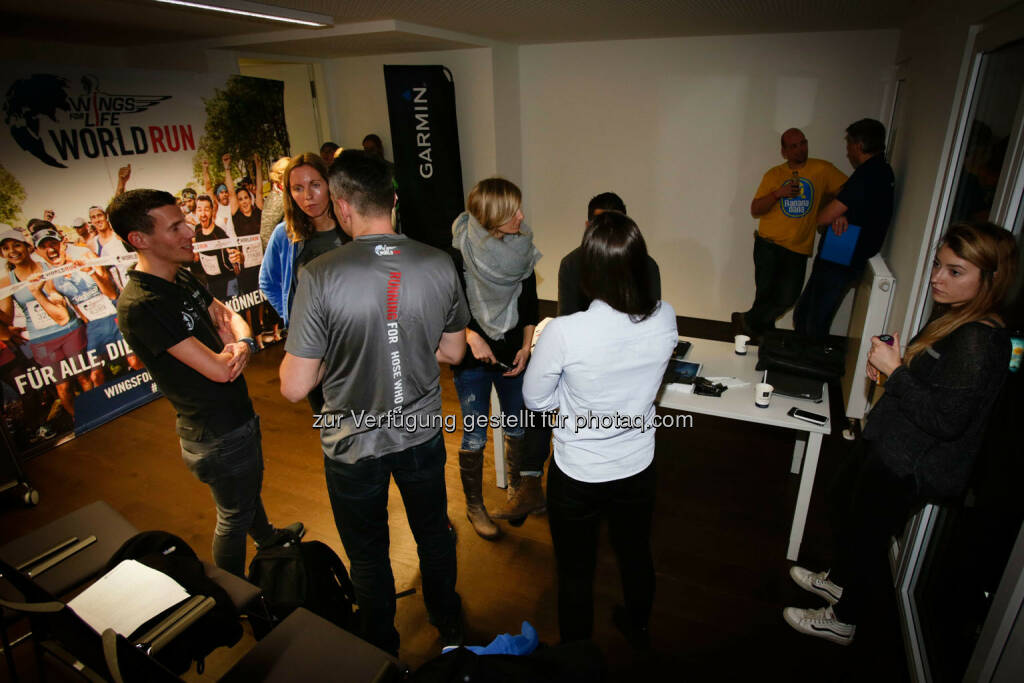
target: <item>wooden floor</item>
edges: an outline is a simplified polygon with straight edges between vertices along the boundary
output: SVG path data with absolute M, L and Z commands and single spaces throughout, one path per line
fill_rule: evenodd
M 855 644 L 846 648 L 795 633 L 781 619 L 784 605 L 821 606 L 814 597 L 797 589 L 790 580 L 785 552 L 799 477 L 789 474 L 792 432 L 695 415 L 692 429 L 659 430 L 656 463 L 659 481 L 654 537 L 657 595 L 652 620 L 653 652 L 635 657 L 610 622 L 610 613 L 622 597 L 614 558 L 603 538 L 595 587 L 595 640 L 607 657 L 610 680 L 732 681 L 754 676 L 761 680 L 841 680 L 908 681 L 894 598 L 888 595 L 862 623 Z M 26 463 L 27 475 L 42 497 L 36 509 L 19 508 L 11 498 L 0 506 L 0 543 L 95 500 L 106 500 L 140 529 L 164 529 L 184 537 L 203 558 L 209 558 L 215 512 L 207 488 L 192 477 L 182 463 L 174 430 L 174 414 L 166 399 L 160 399 Z M 488 543 L 475 535 L 465 518 L 456 457 L 460 433 L 447 434 L 449 511 L 458 532 L 459 589 L 465 609 L 470 643 L 484 644 L 501 632 L 519 632 L 522 620 L 529 620 L 546 643 L 558 642 L 554 565 L 547 517 L 532 517 L 519 529 L 506 526 L 503 540 Z M 261 416 L 266 470 L 262 496 L 272 521 L 280 525 L 301 519 L 308 530 L 307 538 L 326 542 L 344 559 L 325 489 L 321 451 L 307 403 L 289 404 L 278 393 L 277 367 L 284 350 L 280 344 L 258 355 L 246 373 L 251 395 Z M 824 499 L 830 479 L 850 450 L 849 444 L 834 434 L 825 440 L 800 563 L 813 568 L 827 568 L 831 546 Z M 403 661 L 414 667 L 440 654 L 436 631 L 428 624 L 421 594 L 399 600 L 397 621 Z M 420 585 L 416 551 L 395 486 L 390 497 L 392 560 L 398 590 Z M 494 486 L 493 460 L 485 470 L 485 501 L 493 509 L 505 494 Z M 449 370 L 442 374 L 445 413 L 459 413 Z M 218 666 L 212 661 L 201 680 L 215 680 Z

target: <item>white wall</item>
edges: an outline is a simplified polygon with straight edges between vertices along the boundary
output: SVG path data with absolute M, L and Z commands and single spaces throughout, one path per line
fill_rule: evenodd
M 451 71 L 455 84 L 456 110 L 465 194 L 480 179 L 499 172 L 496 162 L 495 121 L 492 56 L 490 47 L 463 50 L 370 56 L 326 60 L 324 67 L 329 89 L 332 139 L 343 147 L 359 147 L 366 133 L 375 132 L 383 139 L 386 158 L 393 159 L 383 69 L 383 65 L 444 65 Z
M 749 216 L 749 204 L 765 170 L 780 162 L 778 135 L 789 126 L 800 126 L 809 138 L 811 155 L 829 160 L 847 173 L 851 170 L 845 159 L 844 128 L 855 119 L 878 116 L 888 69 L 894 63 L 898 34 L 894 31 L 729 36 L 520 46 L 519 55 L 525 214 L 545 258 L 538 265 L 540 297 L 556 299 L 559 258 L 580 243 L 588 198 L 604 190 L 618 192 L 643 231 L 650 250 L 661 266 L 664 296 L 681 315 L 728 321 L 730 311 L 748 309 L 753 297 L 752 235 L 757 223 Z

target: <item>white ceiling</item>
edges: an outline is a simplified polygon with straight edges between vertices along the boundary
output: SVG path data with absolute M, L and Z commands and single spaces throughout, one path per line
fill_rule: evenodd
M 924 4 L 925 0 L 609 0 L 266 0 L 262 3 L 334 16 L 334 29 L 290 29 L 274 23 L 157 4 L 151 0 L 0 0 L 0 37 L 118 47 L 198 41 L 244 49 L 307 57 L 327 57 L 460 48 L 499 42 L 521 44 L 723 34 L 770 33 L 891 28 L 899 28 L 909 13 Z

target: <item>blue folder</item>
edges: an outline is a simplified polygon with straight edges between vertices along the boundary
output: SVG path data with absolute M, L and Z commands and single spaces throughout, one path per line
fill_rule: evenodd
M 850 224 L 841 236 L 837 236 L 830 226 L 826 227 L 823 245 L 820 254 L 820 258 L 842 265 L 850 265 L 860 232 L 860 226 Z

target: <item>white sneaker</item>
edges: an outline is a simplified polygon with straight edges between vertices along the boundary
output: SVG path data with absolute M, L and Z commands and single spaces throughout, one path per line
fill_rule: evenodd
M 828 579 L 829 572 L 825 571 L 816 573 L 795 565 L 789 571 L 791 577 L 798 586 L 826 600 L 830 605 L 834 605 L 841 599 L 844 589 Z
M 796 630 L 802 633 L 826 639 L 841 645 L 849 645 L 853 640 L 856 627 L 840 621 L 835 617 L 832 606 L 812 610 L 789 607 L 784 609 L 783 616 L 786 622 Z

